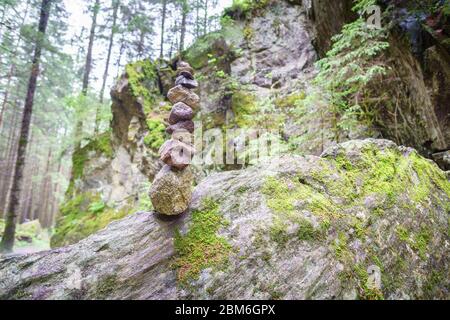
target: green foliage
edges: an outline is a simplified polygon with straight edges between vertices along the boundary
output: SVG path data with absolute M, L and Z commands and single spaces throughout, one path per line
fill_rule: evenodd
M 159 95 L 159 91 L 157 83 L 158 79 L 157 74 L 157 70 L 156 66 L 152 61 L 148 60 L 142 60 L 126 65 L 126 73 L 133 96 L 137 98 L 141 98 L 143 102 L 144 111 L 148 114 L 154 104 L 156 100 L 155 96 Z
M 217 234 L 221 227 L 226 226 L 226 222 L 220 214 L 218 204 L 210 199 L 205 199 L 203 205 L 203 210 L 194 211 L 192 215 L 192 223 L 186 235 L 182 235 L 177 231 L 174 244 L 177 255 L 173 265 L 178 269 L 178 279 L 181 283 L 186 284 L 190 280 L 197 278 L 202 269 L 213 267 L 219 267 L 225 263 L 232 248 L 225 239 Z
M 43 230 L 38 220 L 25 223 L 16 225 L 15 242 L 15 248 L 27 247 L 42 248 L 42 250 L 48 249 L 49 244 L 48 244 L 46 235 L 44 234 L 49 232 L 49 230 Z M 5 226 L 5 220 L 0 218 L 0 240 L 2 238 Z
M 305 100 L 306 96 L 305 92 L 296 92 L 291 94 L 284 97 L 277 98 L 275 101 L 275 105 L 279 108 L 283 109 L 296 107 L 300 104 Z
M 332 48 L 322 60 L 318 61 L 317 65 L 320 71 L 315 80 L 316 84 L 321 88 L 324 98 L 329 101 L 330 109 L 336 119 L 335 123 L 336 129 L 349 130 L 355 127 L 359 121 L 363 120 L 369 123 L 373 123 L 374 115 L 377 111 L 376 107 L 384 97 L 380 97 L 373 88 L 382 80 L 389 70 L 381 57 L 389 46 L 387 39 L 387 29 L 381 29 L 369 28 L 362 17 L 353 22 L 345 25 L 340 33 L 332 38 L 333 43 Z M 354 11 L 362 11 L 376 2 L 372 0 L 361 0 L 355 2 Z
M 102 201 L 97 201 L 99 202 L 95 202 L 91 203 L 88 209 L 89 212 L 95 214 L 97 214 L 103 212 L 106 207 L 106 204 Z
M 86 163 L 89 159 L 89 153 L 94 152 L 98 155 L 101 154 L 109 158 L 113 158 L 113 150 L 111 142 L 111 133 L 108 131 L 89 140 L 88 144 L 84 147 L 74 152 L 72 156 L 72 179 L 75 180 L 83 177 L 84 168 Z
M 250 18 L 254 14 L 268 6 L 272 1 L 270 0 L 233 0 L 231 7 L 225 9 L 224 14 L 226 16 L 228 16 L 234 19 L 239 19 Z
M 243 91 L 235 91 L 232 97 L 232 101 L 231 106 L 235 116 L 235 122 L 239 128 L 251 127 L 253 122 L 253 118 L 257 110 L 256 100 L 254 95 L 250 93 Z
M 158 150 L 162 145 L 166 139 L 167 137 L 166 130 L 165 126 L 163 122 L 157 119 L 149 119 L 148 121 L 147 119 L 147 124 L 149 131 L 149 132 L 144 139 L 144 143 L 150 148 L 156 150 Z
M 195 42 L 189 49 L 184 52 L 184 59 L 195 69 L 200 69 L 208 65 L 210 59 L 210 55 L 215 56 L 214 47 L 214 43 L 217 42 L 224 41 L 222 33 L 219 31 L 213 32 L 199 38 Z
M 328 159 L 317 159 L 317 169 L 307 169 L 311 176 L 305 177 L 293 173 L 275 177 L 268 177 L 260 190 L 265 196 L 267 206 L 273 211 L 273 223 L 269 230 L 270 239 L 279 245 L 283 245 L 292 240 L 323 241 L 328 243 L 331 251 L 345 267 L 346 283 L 352 282 L 358 285 L 361 299 L 383 299 L 383 294 L 379 289 L 367 287 L 367 266 L 375 264 L 382 267 L 382 261 L 375 257 L 377 248 L 365 239 L 374 231 L 371 226 L 375 221 L 379 221 L 386 210 L 394 206 L 403 208 L 412 215 L 418 210 L 433 210 L 430 205 L 446 208 L 448 202 L 439 199 L 450 197 L 450 183 L 443 172 L 432 162 L 419 156 L 416 152 L 404 153 L 392 147 L 381 150 L 368 144 L 357 157 L 347 158 L 341 150 Z M 394 229 L 398 240 L 407 244 L 421 259 L 427 260 L 429 247 L 435 237 L 429 221 L 422 221 L 419 225 L 412 219 L 411 223 L 400 225 Z M 367 197 L 379 198 L 381 203 L 377 208 L 367 212 L 370 216 L 362 219 L 351 213 L 356 208 L 364 207 Z M 356 240 L 362 246 L 357 250 L 365 250 L 368 254 L 366 261 L 355 261 L 356 252 L 353 246 Z M 386 281 L 398 281 L 408 266 L 403 263 L 393 275 L 388 275 Z M 310 218 L 305 215 L 305 211 L 312 213 L 319 226 L 315 226 Z M 295 224 L 298 228 L 297 236 L 289 231 Z M 446 226 L 441 232 L 447 232 Z
M 60 208 L 61 215 L 57 222 L 55 233 L 51 239 L 51 247 L 59 247 L 75 243 L 104 228 L 112 221 L 120 219 L 133 212 L 133 208 L 129 206 L 125 206 L 119 209 L 108 207 L 101 199 L 99 194 L 86 193 L 82 193 L 63 203 Z

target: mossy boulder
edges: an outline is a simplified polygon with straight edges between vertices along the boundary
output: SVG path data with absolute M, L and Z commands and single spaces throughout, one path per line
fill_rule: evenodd
M 0 272 L 9 280 L 0 282 L 0 298 L 19 299 L 245 299 L 449 299 L 449 223 L 450 183 L 444 173 L 432 162 L 419 156 L 415 150 L 397 146 L 389 140 L 350 141 L 327 150 L 321 157 L 283 156 L 269 159 L 260 165 L 243 170 L 213 174 L 203 180 L 195 189 L 190 211 L 174 219 L 165 218 L 151 212 L 141 212 L 109 225 L 106 229 L 70 247 L 23 257 L 10 257 L 0 260 Z M 85 203 L 82 210 L 99 211 L 102 206 Z M 67 205 L 69 212 L 83 202 L 81 198 L 77 205 Z M 75 276 L 79 277 L 79 288 L 73 288 Z
M 77 195 L 61 205 L 60 210 L 60 216 L 57 222 L 54 234 L 51 239 L 51 248 L 61 247 L 76 243 L 92 234 L 97 232 L 104 228 L 113 221 L 120 219 L 132 212 L 133 207 L 125 205 L 119 208 L 114 208 L 110 207 L 101 200 L 100 194 L 84 193 Z

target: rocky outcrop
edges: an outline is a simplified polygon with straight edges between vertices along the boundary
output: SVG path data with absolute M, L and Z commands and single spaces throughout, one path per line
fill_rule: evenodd
M 239 128 L 262 128 L 280 132 L 279 142 L 301 154 L 320 155 L 322 151 L 335 143 L 334 127 L 325 104 L 314 100 L 314 81 L 317 71 L 315 62 L 329 50 L 332 36 L 340 32 L 341 26 L 357 17 L 351 10 L 353 0 L 324 1 L 320 0 L 256 2 L 248 13 L 239 9 L 227 10 L 222 30 L 201 37 L 181 55 L 193 66 L 200 82 L 197 96 L 191 95 L 187 98 L 193 106 L 202 101 L 193 120 L 201 122 L 204 134 L 208 129 L 224 131 Z M 166 96 L 177 81 L 175 62 L 156 64 L 150 61 L 139 61 L 128 65 L 112 91 L 112 128 L 107 140 L 111 147 L 105 148 L 94 139 L 75 160 L 76 170 L 69 192 L 68 203 L 76 195 L 84 194 L 113 208 L 136 208 L 148 202 L 148 187 L 164 164 L 159 159 L 158 150 L 170 136 L 165 131 L 166 127 L 182 123 L 185 129 L 192 130 L 191 113 L 171 113 Z M 378 105 L 374 111 L 379 115 L 371 125 L 360 123 L 339 140 L 383 137 L 417 149 L 421 154 L 434 159 L 445 169 L 449 168 L 446 152 L 450 138 L 448 106 L 449 68 L 445 42 L 433 36 L 424 42 L 422 60 L 415 56 L 408 42 L 393 35 L 389 38 L 390 50 L 383 57 L 394 72 L 394 83 L 382 82 L 377 90 L 390 94 L 392 104 Z M 211 172 L 240 168 L 241 164 L 229 165 L 205 164 L 192 170 L 197 183 Z M 205 149 L 198 150 L 200 159 L 210 159 L 215 153 L 214 147 L 204 143 Z M 61 230 L 70 225 L 71 219 L 62 216 L 56 230 Z M 178 79 L 179 89 L 171 94 L 183 94 L 182 79 Z M 239 137 L 234 137 L 230 144 L 239 145 Z M 90 205 L 83 205 L 78 212 L 86 212 Z M 73 238 L 72 243 L 84 237 L 84 233 Z M 424 33 L 433 34 L 426 27 Z M 169 133 L 178 127 L 171 127 Z
M 140 212 L 113 223 L 100 232 L 72 246 L 25 256 L 9 256 L 0 259 L 0 299 L 325 299 L 414 299 L 421 298 L 446 299 L 450 298 L 449 267 L 449 222 L 450 184 L 443 173 L 434 163 L 419 156 L 415 150 L 397 146 L 389 140 L 350 141 L 327 150 L 321 157 L 284 156 L 270 159 L 262 165 L 244 170 L 212 174 L 196 187 L 190 212 L 175 219 L 164 218 L 151 212 Z

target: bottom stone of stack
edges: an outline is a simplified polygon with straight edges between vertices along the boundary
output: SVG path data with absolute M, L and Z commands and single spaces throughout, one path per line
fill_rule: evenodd
M 155 211 L 161 214 L 171 216 L 182 214 L 188 209 L 192 198 L 192 186 L 193 176 L 190 166 L 182 170 L 174 170 L 166 164 L 157 175 L 150 190 L 150 197 L 154 207 Z

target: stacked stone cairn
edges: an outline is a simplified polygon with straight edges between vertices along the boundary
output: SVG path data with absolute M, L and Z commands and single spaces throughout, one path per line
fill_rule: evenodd
M 192 120 L 200 102 L 199 96 L 191 90 L 198 88 L 198 84 L 194 77 L 194 71 L 188 63 L 180 61 L 177 66 L 177 71 L 176 86 L 168 92 L 168 99 L 174 104 L 169 117 L 168 122 L 170 126 L 165 131 L 171 135 L 171 139 L 165 142 L 161 147 L 159 151 L 161 159 L 165 164 L 161 171 L 157 174 L 150 190 L 150 197 L 156 212 L 163 215 L 173 216 L 184 213 L 189 207 L 192 197 L 192 190 L 193 176 L 190 165 L 193 156 L 195 152 L 193 145 L 194 122 Z

